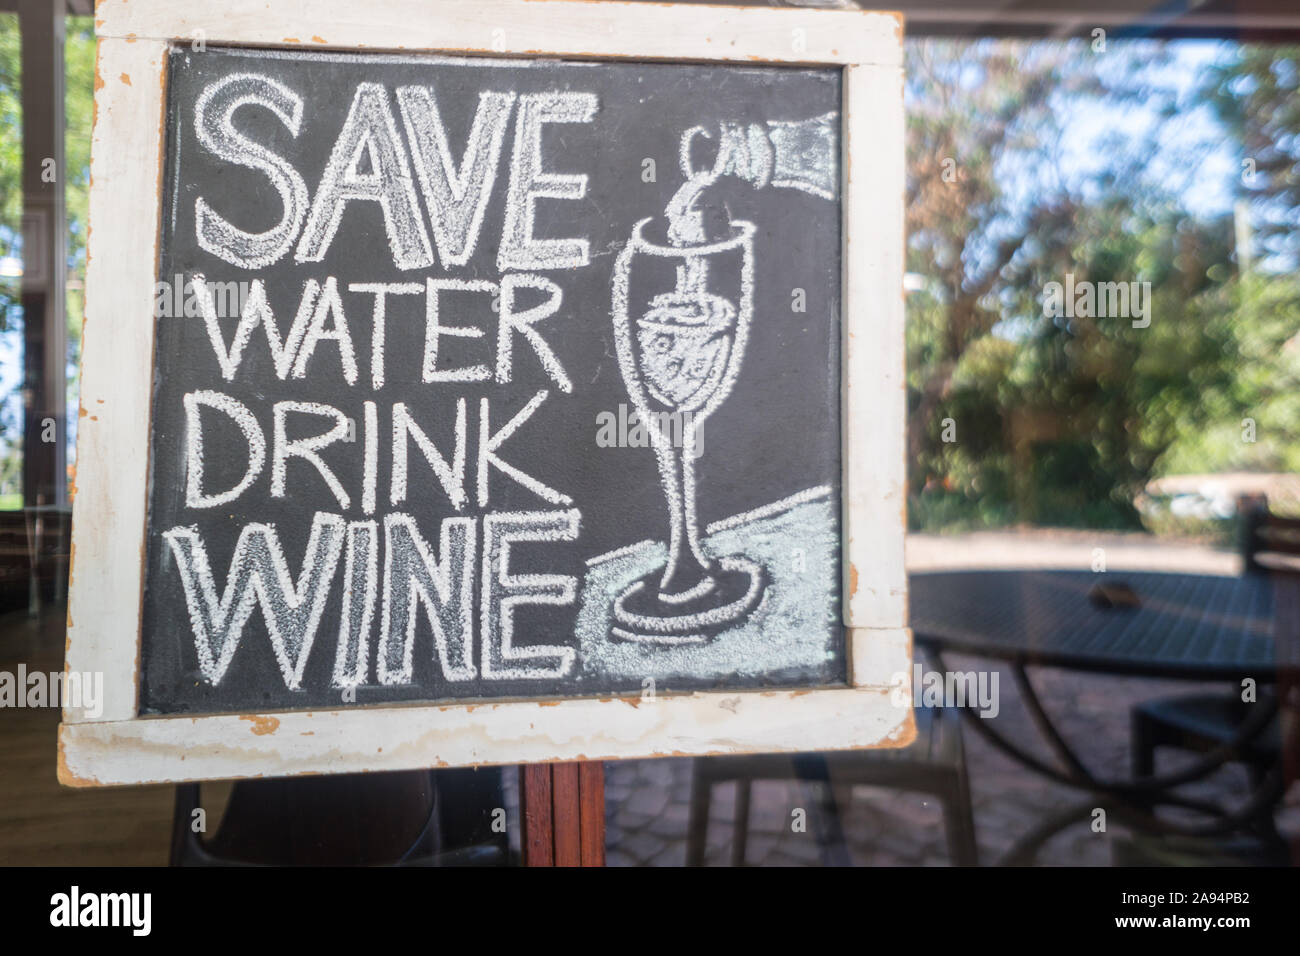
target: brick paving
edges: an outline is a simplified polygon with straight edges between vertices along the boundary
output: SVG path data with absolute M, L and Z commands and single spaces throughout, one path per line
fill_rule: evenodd
M 873 786 L 838 787 L 844 842 L 821 840 L 818 785 L 802 781 L 758 781 L 752 787 L 746 864 L 777 866 L 838 865 L 948 865 L 949 859 L 940 806 L 933 797 Z M 964 539 L 918 536 L 909 546 L 909 566 L 919 570 L 951 566 L 1089 567 L 1096 547 L 1106 547 L 1109 567 L 1230 573 L 1235 557 L 1220 550 L 1133 536 L 1062 535 L 987 532 Z M 690 759 L 615 762 L 607 765 L 607 858 L 611 866 L 677 866 L 685 864 L 691 770 Z M 1032 675 L 1040 698 L 1085 764 L 1101 775 L 1123 777 L 1129 770 L 1129 707 L 1143 699 L 1222 686 L 1087 674 L 1042 668 Z M 1055 784 L 997 751 L 969 727 L 963 729 L 981 865 L 993 863 L 1041 820 L 1081 799 L 1080 792 Z M 1093 832 L 1088 815 L 1044 844 L 1036 861 L 1042 865 L 1111 865 L 1118 841 L 1126 839 L 1124 828 L 1110 821 L 1105 832 Z M 721 783 L 714 788 L 705 858 L 706 866 L 730 864 L 736 786 Z M 1000 673 L 1001 711 L 993 720 L 1001 733 L 1046 755 L 1009 672 Z M 1245 769 L 1232 765 L 1184 793 L 1234 802 L 1248 791 Z M 1278 826 L 1295 847 L 1300 837 L 1300 787 L 1292 786 L 1277 814 Z M 992 667 L 989 662 L 953 655 L 948 664 L 955 670 Z M 1170 770 L 1191 756 L 1162 750 L 1158 770 Z M 796 810 L 805 810 L 807 824 L 801 833 L 794 826 Z
M 940 806 L 933 797 L 880 787 L 854 786 L 841 815 L 845 844 L 832 847 L 818 845 L 818 785 L 801 781 L 761 781 L 753 783 L 746 863 L 754 865 L 947 865 L 949 860 Z M 607 767 L 607 850 L 609 866 L 685 864 L 691 767 L 689 758 L 609 763 Z M 1196 685 L 1084 675 L 1063 671 L 1039 671 L 1034 680 L 1045 706 L 1062 718 L 1058 725 L 1091 769 L 1117 776 L 1127 773 L 1129 705 L 1150 697 L 1187 691 Z M 1040 820 L 1080 799 L 1078 791 L 1052 783 L 999 752 L 967 727 L 964 733 L 981 864 L 993 863 Z M 1042 865 L 1110 865 L 1121 826 L 1108 826 L 1105 833 L 1094 833 L 1086 817 L 1046 843 L 1037 860 Z M 734 817 L 735 785 L 727 783 L 713 789 L 705 865 L 729 865 Z M 1009 673 L 1001 676 L 1002 711 L 995 719 L 999 730 L 1018 741 L 1039 745 L 1029 717 L 1020 705 Z M 1228 767 L 1207 782 L 1184 792 L 1231 801 L 1247 791 L 1246 773 L 1239 767 Z M 1300 836 L 1300 788 L 1293 787 L 1278 815 L 1279 826 L 1291 837 Z M 794 832 L 792 813 L 803 808 L 808 818 L 804 832 Z M 1161 771 L 1178 765 L 1179 754 L 1161 751 Z M 953 659 L 954 670 L 977 666 L 976 661 Z

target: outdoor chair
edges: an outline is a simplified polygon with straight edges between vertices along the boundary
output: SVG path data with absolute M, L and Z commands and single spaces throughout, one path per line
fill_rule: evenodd
M 1243 573 L 1266 573 L 1270 570 L 1300 570 L 1300 519 L 1283 517 L 1270 513 L 1266 498 L 1245 499 L 1239 508 L 1240 528 L 1240 549 L 1243 557 Z
M 1206 754 L 1233 741 L 1250 708 L 1260 706 L 1268 690 L 1260 691 L 1260 701 L 1245 703 L 1238 689 L 1227 693 L 1187 694 L 1151 700 L 1135 705 L 1131 713 L 1132 770 L 1135 776 L 1149 776 L 1155 772 L 1155 751 L 1162 746 Z M 1284 575 L 1294 580 L 1300 563 L 1300 521 L 1270 514 L 1264 498 L 1244 499 L 1239 507 L 1243 573 Z M 1277 719 L 1234 754 L 1234 760 L 1247 766 L 1253 787 L 1258 787 L 1266 773 L 1277 764 L 1281 753 L 1281 732 Z M 1267 834 L 1272 832 L 1271 809 L 1259 822 Z M 1284 634 L 1279 627 L 1278 638 L 1298 639 L 1296 634 Z M 1278 646 L 1279 662 L 1290 649 Z
M 1244 703 L 1239 694 L 1210 692 L 1155 699 L 1135 705 L 1132 714 L 1132 765 L 1134 776 L 1151 776 L 1155 770 L 1155 751 L 1162 746 L 1205 754 L 1231 742 L 1251 708 L 1259 706 L 1260 702 Z M 1275 721 L 1242 748 L 1235 758 L 1249 769 L 1253 785 L 1258 785 L 1263 775 L 1276 761 L 1280 748 L 1279 724 Z
M 940 707 L 915 710 L 917 737 L 907 748 L 821 753 L 746 755 L 696 758 L 693 762 L 687 853 L 687 866 L 704 865 L 713 786 L 734 780 L 736 796 L 731 865 L 744 865 L 747 850 L 751 788 L 754 782 L 797 779 L 814 783 L 822 793 L 820 813 L 810 815 L 818 841 L 829 862 L 849 863 L 840 822 L 839 794 L 850 794 L 852 785 L 862 784 L 930 794 L 942 804 L 949 857 L 954 865 L 973 866 L 978 863 L 975 829 L 962 737 L 960 710 Z

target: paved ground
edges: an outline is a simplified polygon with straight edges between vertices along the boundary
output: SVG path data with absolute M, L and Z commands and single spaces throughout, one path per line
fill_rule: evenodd
M 165 863 L 174 797 L 170 787 L 78 791 L 60 787 L 55 780 L 53 739 L 57 710 L 4 710 L 0 739 L 0 863 Z M 843 841 L 829 845 L 819 838 L 818 796 L 810 785 L 796 781 L 756 783 L 753 790 L 747 863 L 774 865 L 866 864 L 877 865 L 946 865 L 948 857 L 940 810 L 932 798 L 893 789 L 859 787 L 843 797 Z M 913 570 L 949 567 L 1089 567 L 1101 547 L 1110 570 L 1133 568 L 1236 573 L 1236 556 L 1196 545 L 1165 545 L 1143 536 L 1039 532 L 984 533 L 962 537 L 912 535 L 908 555 Z M 691 764 L 687 759 L 610 763 L 607 775 L 608 859 L 611 865 L 680 865 L 685 862 Z M 1184 685 L 1046 671 L 1035 676 L 1044 704 L 1063 719 L 1063 729 L 1093 766 L 1119 773 L 1127 767 L 1128 711 L 1132 702 L 1188 688 Z M 1075 800 L 1071 793 L 1014 764 L 970 732 L 965 735 L 981 862 L 993 862 L 1038 821 Z M 0 618 L 0 670 L 12 670 L 20 660 L 30 668 L 59 669 L 62 655 L 62 613 L 52 613 L 42 622 L 29 622 L 21 613 Z M 1120 827 L 1095 834 L 1083 819 L 1046 845 L 1040 863 L 1107 865 L 1124 835 Z M 705 862 L 716 865 L 729 863 L 734 812 L 734 786 L 715 789 Z M 1002 675 L 999 728 L 1020 740 L 1036 739 L 1008 675 Z M 1219 774 L 1200 794 L 1241 795 L 1245 774 L 1236 769 Z M 1278 817 L 1284 831 L 1300 839 L 1300 789 L 1296 787 Z M 508 819 L 518 820 L 514 771 L 506 773 Z M 799 810 L 806 811 L 806 825 L 800 833 L 792 825 Z M 976 667 L 974 660 L 952 658 L 953 668 Z M 510 827 L 511 843 L 518 849 L 519 827 Z
M 861 785 L 841 795 L 844 841 L 832 844 L 819 838 L 819 799 L 813 785 L 795 780 L 755 783 L 752 793 L 747 863 L 767 865 L 946 865 L 948 856 L 940 806 L 930 796 Z M 1237 573 L 1236 555 L 1194 544 L 1164 545 L 1146 536 L 1038 531 L 976 534 L 962 537 L 915 535 L 909 540 L 908 566 L 915 571 L 951 567 L 1041 567 L 1090 568 L 1101 547 L 1109 569 L 1172 570 L 1207 573 Z M 607 846 L 610 865 L 681 865 L 685 862 L 691 768 L 689 759 L 609 763 L 607 771 Z M 1044 670 L 1034 676 L 1040 699 L 1060 720 L 1062 730 L 1090 766 L 1121 776 L 1128 768 L 1129 707 L 1137 700 L 1191 690 L 1195 685 Z M 1041 819 L 1079 799 L 1075 791 L 1050 783 L 1006 757 L 969 730 L 964 734 L 981 863 L 993 862 Z M 1128 836 L 1108 820 L 1105 832 L 1093 832 L 1090 813 L 1046 844 L 1038 862 L 1049 865 L 1108 865 Z M 729 863 L 734 817 L 734 785 L 715 788 L 705 862 L 713 865 Z M 1010 673 L 1000 675 L 1002 709 L 996 720 L 1000 730 L 1017 740 L 1036 744 L 1034 729 L 1018 698 Z M 1246 774 L 1231 767 L 1191 793 L 1237 799 L 1246 789 Z M 1300 842 L 1300 787 L 1293 787 L 1277 819 L 1284 833 Z M 954 670 L 989 666 L 984 662 L 953 657 Z M 1159 768 L 1176 767 L 1180 755 L 1166 753 Z M 803 809 L 807 823 L 801 833 L 793 824 Z
M 1084 530 L 1035 528 L 1015 531 L 988 531 L 957 535 L 910 533 L 907 538 L 906 558 L 909 571 L 986 568 L 1050 568 L 1094 570 L 1094 562 L 1103 562 L 1099 567 L 1108 570 L 1155 570 L 1173 572 L 1234 575 L 1240 573 L 1241 561 L 1238 552 L 1191 541 L 1164 540 L 1141 532 L 1101 532 Z

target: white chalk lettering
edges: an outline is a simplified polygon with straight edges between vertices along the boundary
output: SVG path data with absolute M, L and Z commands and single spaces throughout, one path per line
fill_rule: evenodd
M 376 402 L 367 401 L 363 403 L 364 417 L 363 430 L 364 448 L 362 506 L 364 513 L 373 515 L 376 505 L 378 451 L 378 414 Z
M 447 518 L 440 525 L 439 560 L 434 557 L 411 516 L 395 512 L 385 517 L 385 564 L 378 675 L 382 684 L 411 684 L 413 677 L 413 653 L 419 608 L 422 604 L 433 633 L 438 660 L 444 677 L 451 681 L 472 680 L 476 675 L 473 659 L 473 637 L 472 626 L 475 549 L 475 520 L 471 518 Z
M 515 98 L 515 93 L 482 92 L 459 169 L 454 165 L 445 129 L 432 88 L 412 86 L 397 88 L 397 98 L 411 147 L 416 170 L 430 214 L 436 244 L 444 265 L 464 266 L 473 254 L 481 230 L 483 217 L 496 176 L 506 129 Z
M 308 194 L 305 182 L 290 162 L 236 130 L 231 119 L 236 110 L 245 105 L 257 105 L 273 113 L 296 138 L 299 132 L 304 104 L 300 96 L 280 83 L 265 76 L 244 73 L 230 75 L 207 87 L 196 101 L 195 128 L 198 141 L 213 154 L 232 163 L 260 171 L 269 178 L 283 205 L 279 223 L 262 233 L 253 233 L 237 228 L 213 210 L 203 195 L 195 199 L 195 227 L 200 248 L 234 265 L 248 269 L 261 269 L 277 261 L 289 250 L 307 212 Z
M 199 302 L 206 329 L 224 379 L 231 380 L 235 377 L 253 330 L 259 323 L 263 325 L 277 377 L 283 380 L 288 375 L 305 334 L 320 291 L 320 284 L 312 278 L 304 284 L 297 312 L 289 332 L 282 340 L 272 311 L 267 300 L 264 282 L 258 278 L 252 281 L 248 296 L 244 302 L 234 336 L 228 349 L 224 343 L 215 302 L 209 294 L 206 278 L 202 274 L 193 276 L 192 282 L 199 294 Z
M 498 254 L 498 269 L 503 272 L 510 270 L 528 271 L 577 268 L 589 264 L 589 243 L 586 238 L 534 239 L 534 219 L 537 200 L 541 198 L 573 200 L 581 199 L 586 194 L 587 178 L 586 174 L 564 174 L 544 171 L 541 143 L 543 125 L 549 123 L 587 123 L 592 121 L 598 108 L 596 94 L 581 92 L 524 93 L 519 99 L 502 238 Z
M 319 449 L 346 438 L 349 430 L 349 419 L 339 410 L 327 404 L 280 401 L 273 405 L 273 439 L 271 497 L 282 498 L 286 496 L 286 463 L 289 458 L 298 457 L 314 466 L 345 511 L 352 500 L 334 473 L 318 454 Z M 313 437 L 289 440 L 286 433 L 286 417 L 290 412 L 334 418 L 334 424 L 328 432 Z
M 574 603 L 577 591 L 577 579 L 569 575 L 537 574 L 512 575 L 509 571 L 510 545 L 516 542 L 540 542 L 571 541 L 577 538 L 581 516 L 575 508 L 564 512 L 533 512 L 488 514 L 484 519 L 484 544 L 482 578 L 481 636 L 483 644 L 481 668 L 483 678 L 497 680 L 558 678 L 566 676 L 572 668 L 576 653 L 573 647 L 537 644 L 517 646 L 514 642 L 513 614 L 517 607 L 528 604 L 566 606 Z
M 491 432 L 489 399 L 485 397 L 480 400 L 480 420 L 477 479 L 477 500 L 479 507 L 486 507 L 489 501 L 489 466 L 496 468 L 545 500 L 553 504 L 571 505 L 574 501 L 570 497 L 550 487 L 500 458 L 496 452 L 535 411 L 547 398 L 548 392 L 542 389 L 531 400 L 503 426 L 496 433 Z
M 372 388 L 377 391 L 384 386 L 384 352 L 386 328 L 386 295 L 416 294 L 424 290 L 424 286 L 418 283 L 353 283 L 348 286 L 349 291 L 367 293 L 371 293 L 375 296 L 372 315 L 372 338 L 371 361 Z
M 369 667 L 369 636 L 377 599 L 378 567 L 378 524 L 374 520 L 348 523 L 345 556 L 344 585 L 340 626 L 332 683 L 336 688 L 355 687 L 367 683 Z
M 326 279 L 318 299 L 293 368 L 294 378 L 305 378 L 307 365 L 318 343 L 323 340 L 337 341 L 344 378 L 350 386 L 355 384 L 358 374 L 355 352 L 340 298 L 335 277 L 331 276 Z M 333 317 L 333 329 L 326 329 L 325 320 Z
M 185 394 L 183 401 L 186 414 L 186 458 L 187 464 L 186 503 L 189 508 L 210 508 L 220 506 L 236 499 L 250 486 L 260 473 L 265 461 L 266 451 L 264 436 L 252 413 L 242 403 L 223 393 L 205 390 Z M 206 406 L 224 413 L 239 427 L 248 445 L 247 467 L 240 481 L 224 492 L 216 494 L 204 494 L 204 477 L 203 434 L 200 406 Z
M 380 203 L 393 260 L 400 269 L 427 268 L 433 264 L 432 251 L 419 209 L 407 154 L 398 133 L 385 88 L 376 82 L 358 84 L 347 118 L 332 151 L 295 254 L 297 262 L 321 261 L 332 243 L 348 203 L 357 199 Z M 369 172 L 360 171 L 363 156 L 368 163 Z
M 529 342 L 546 372 L 565 394 L 572 392 L 572 383 L 552 350 L 533 325 L 558 312 L 562 301 L 562 290 L 557 284 L 542 276 L 526 274 L 507 274 L 502 280 L 496 375 L 496 382 L 505 384 L 511 381 L 513 332 L 517 332 Z M 515 294 L 521 288 L 532 288 L 547 294 L 546 300 L 530 308 L 518 311 Z
M 341 516 L 320 512 L 316 513 L 296 587 L 292 579 L 275 527 L 255 522 L 244 527 L 235 548 L 223 593 L 218 597 L 204 542 L 195 528 L 177 527 L 164 533 L 179 570 L 193 632 L 201 675 L 211 684 L 219 684 L 229 666 L 255 605 L 261 608 L 286 687 L 298 689 L 343 545 L 344 522 Z
M 467 412 L 466 399 L 458 398 L 455 428 L 455 445 L 452 461 L 448 462 L 421 428 L 411 419 L 404 403 L 396 403 L 393 407 L 392 473 L 390 487 L 390 504 L 397 505 L 405 501 L 407 492 L 407 479 L 408 437 L 414 440 L 455 508 L 460 511 L 468 500 L 464 487 L 464 476 L 466 460 Z
M 480 364 L 452 370 L 438 370 L 439 337 L 444 336 L 480 338 L 485 334 L 482 329 L 472 326 L 454 326 L 442 325 L 440 317 L 440 292 L 445 291 L 495 293 L 499 286 L 487 280 L 437 279 L 428 278 L 426 282 L 426 332 L 422 379 L 425 383 L 442 382 L 467 382 L 487 380 L 492 375 L 485 365 Z

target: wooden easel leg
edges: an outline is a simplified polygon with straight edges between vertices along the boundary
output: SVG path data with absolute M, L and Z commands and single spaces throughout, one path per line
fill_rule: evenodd
M 522 843 L 524 866 L 604 866 L 604 770 L 601 762 L 572 762 L 521 766 L 520 770 L 522 815 L 524 828 Z
M 552 765 L 548 764 L 520 766 L 520 800 L 524 829 L 522 843 L 523 865 L 531 867 L 553 866 L 552 797 L 551 793 Z
M 591 867 L 605 867 L 605 817 L 604 764 L 598 761 L 579 762 L 579 793 L 582 809 L 580 820 L 581 846 L 581 865 Z

